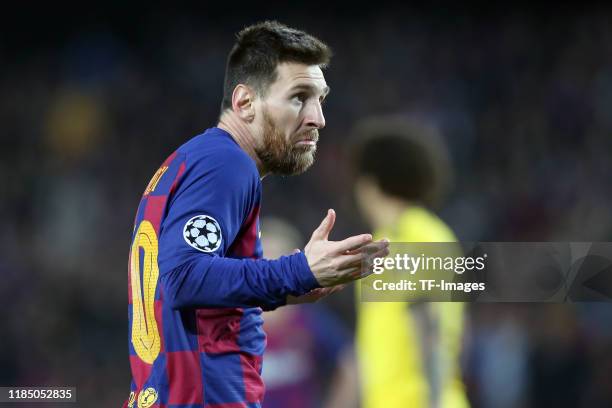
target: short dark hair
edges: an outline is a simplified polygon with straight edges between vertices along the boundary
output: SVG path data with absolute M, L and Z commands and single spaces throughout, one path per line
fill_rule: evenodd
M 384 193 L 404 200 L 417 202 L 433 207 L 440 205 L 449 188 L 452 176 L 451 164 L 447 149 L 436 129 L 423 123 L 396 115 L 388 115 L 368 118 L 358 122 L 353 131 L 355 142 L 352 152 L 353 169 L 357 176 L 369 176 L 376 182 Z
M 223 97 L 221 109 L 222 112 L 232 106 L 232 96 L 234 88 L 240 83 L 252 86 L 259 96 L 264 96 L 268 88 L 277 78 L 277 64 L 285 62 L 295 62 L 310 65 L 318 65 L 323 68 L 328 65 L 332 55 L 330 48 L 320 40 L 302 31 L 288 27 L 276 21 L 266 21 L 246 27 L 237 34 L 237 40 L 228 56 L 225 75 Z

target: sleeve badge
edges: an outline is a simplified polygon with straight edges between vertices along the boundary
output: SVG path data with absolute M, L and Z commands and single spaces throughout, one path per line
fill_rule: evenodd
M 202 252 L 211 253 L 220 248 L 222 241 L 222 233 L 218 222 L 213 217 L 206 215 L 198 215 L 188 220 L 183 229 L 183 236 L 188 245 Z

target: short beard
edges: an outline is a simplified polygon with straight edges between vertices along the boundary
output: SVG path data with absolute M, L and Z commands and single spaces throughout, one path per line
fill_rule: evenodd
M 293 144 L 307 134 L 315 143 L 318 139 L 318 131 L 314 129 L 299 135 L 293 140 L 287 141 L 284 134 L 277 127 L 268 113 L 264 111 L 263 114 L 264 123 L 263 136 L 263 142 L 254 149 L 266 172 L 279 175 L 294 175 L 301 174 L 313 164 L 316 150 L 316 146 L 300 145 Z

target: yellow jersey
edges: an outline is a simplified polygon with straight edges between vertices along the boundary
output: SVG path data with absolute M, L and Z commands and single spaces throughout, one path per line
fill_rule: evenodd
M 461 379 L 459 363 L 463 325 L 463 304 L 447 302 L 413 304 L 405 302 L 360 302 L 360 284 L 356 284 L 357 292 L 357 323 L 356 346 L 361 376 L 362 408 L 468 408 L 469 405 Z M 401 216 L 393 229 L 376 231 L 374 235 L 378 238 L 387 237 L 392 242 L 456 242 L 456 237 L 447 225 L 433 213 L 424 208 L 411 206 Z M 423 330 L 423 316 L 429 329 Z

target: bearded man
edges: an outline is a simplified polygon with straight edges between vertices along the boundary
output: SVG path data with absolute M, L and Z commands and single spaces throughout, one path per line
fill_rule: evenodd
M 221 116 L 218 124 L 185 143 L 169 156 L 153 176 L 142 197 L 136 216 L 130 254 L 128 287 L 129 351 L 132 376 L 131 393 L 123 407 L 172 407 L 260 407 L 265 389 L 260 375 L 265 342 L 261 310 L 271 310 L 289 303 L 314 301 L 369 273 L 361 266 L 371 264 L 372 258 L 388 254 L 387 240 L 373 241 L 371 234 L 363 234 L 336 241 L 327 240 L 336 218 L 332 209 L 314 231 L 304 250 L 272 260 L 263 259 L 259 233 L 261 181 L 268 174 L 292 175 L 302 173 L 313 163 L 320 129 L 326 126 L 321 104 L 329 92 L 322 70 L 329 63 L 331 52 L 327 45 L 307 33 L 273 22 L 264 22 L 246 28 L 239 33 L 227 60 Z

